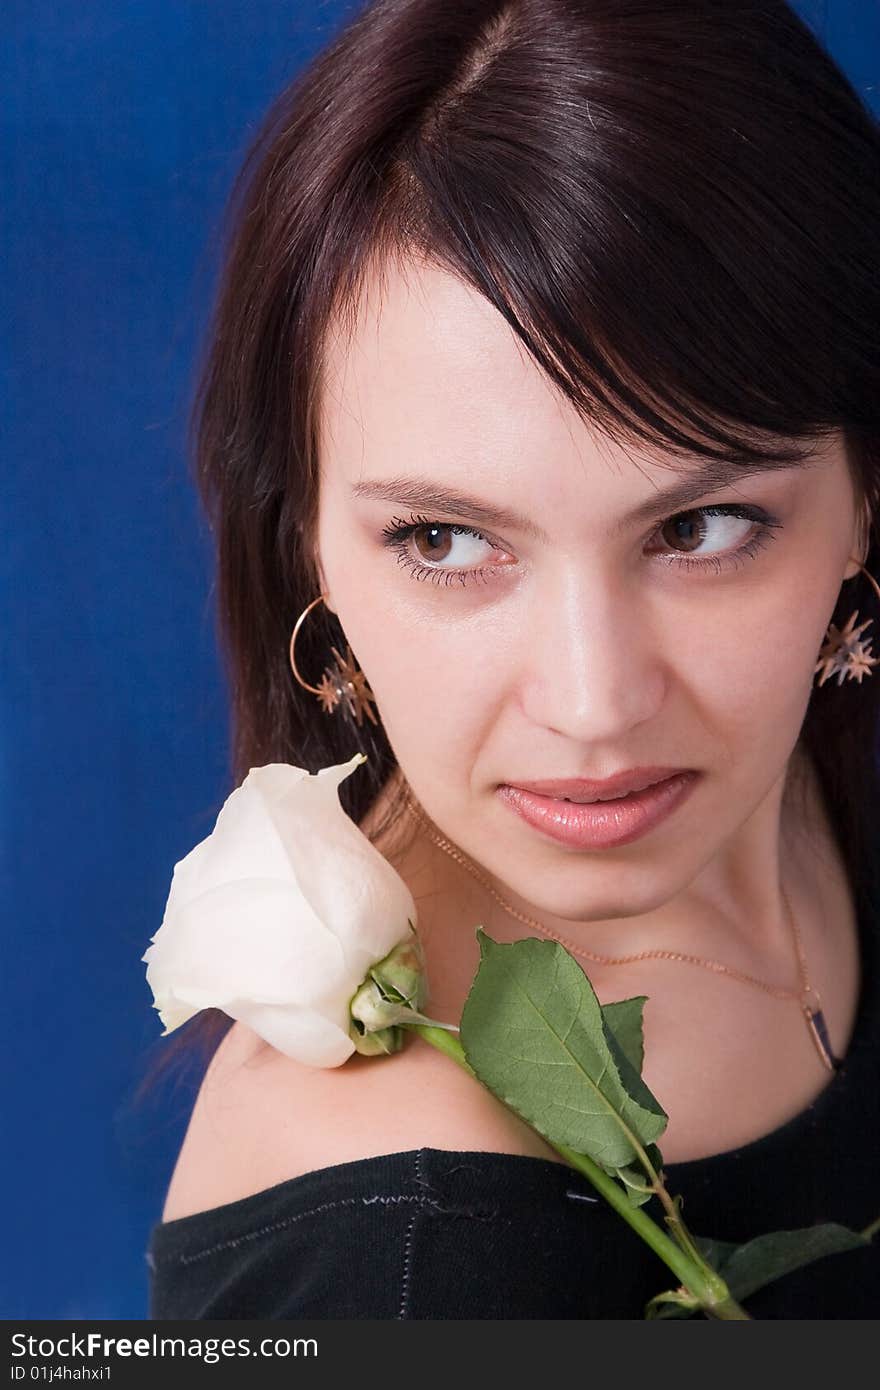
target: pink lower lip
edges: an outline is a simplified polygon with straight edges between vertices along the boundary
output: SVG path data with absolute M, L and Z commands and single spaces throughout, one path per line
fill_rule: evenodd
M 562 844 L 581 849 L 604 849 L 630 843 L 654 828 L 684 801 L 698 779 L 699 772 L 687 771 L 666 779 L 630 796 L 597 803 L 576 804 L 506 785 L 499 787 L 498 793 L 528 824 Z

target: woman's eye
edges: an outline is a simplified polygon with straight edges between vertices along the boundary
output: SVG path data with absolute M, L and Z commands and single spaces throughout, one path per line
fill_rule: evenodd
M 384 543 L 396 553 L 400 564 L 409 569 L 415 578 L 448 584 L 457 581 L 463 584 L 485 577 L 485 567 L 470 568 L 474 561 L 486 557 L 486 547 L 490 552 L 498 550 L 483 534 L 473 528 L 461 525 L 431 521 L 425 518 L 412 517 L 409 523 L 396 517 L 382 532 Z M 452 565 L 445 565 L 451 559 Z
M 661 556 L 662 561 L 686 568 L 711 568 L 716 573 L 739 567 L 745 559 L 754 557 L 761 548 L 774 538 L 773 533 L 782 523 L 761 508 L 745 504 L 720 504 L 693 509 L 677 514 L 662 523 L 655 534 L 667 548 Z
M 688 570 L 703 569 L 717 573 L 738 567 L 774 538 L 772 532 L 783 524 L 760 507 L 736 502 L 692 509 L 669 518 L 653 533 L 660 541 L 659 559 L 663 563 L 677 565 Z M 488 583 L 487 574 L 500 567 L 478 563 L 488 552 L 504 553 L 483 534 L 472 527 L 435 521 L 414 515 L 407 521 L 397 517 L 382 531 L 383 543 L 397 554 L 399 563 L 410 570 L 415 578 L 448 585 L 457 581 L 463 585 L 478 580 Z

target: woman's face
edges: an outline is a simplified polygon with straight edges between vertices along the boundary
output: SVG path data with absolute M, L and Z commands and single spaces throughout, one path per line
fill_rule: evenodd
M 729 482 L 699 480 L 696 458 L 684 477 L 635 447 L 627 451 L 591 429 L 549 384 L 499 314 L 478 294 L 438 268 L 389 268 L 381 302 L 376 280 L 367 288 L 355 337 L 331 337 L 324 384 L 321 488 L 317 540 L 323 588 L 368 681 L 394 753 L 413 792 L 437 827 L 514 894 L 566 920 L 642 912 L 674 895 L 746 824 L 783 777 L 810 699 L 817 656 L 843 580 L 858 572 L 858 511 L 841 439 L 818 447 L 808 466 L 734 473 Z M 687 800 L 646 835 L 616 847 L 572 851 L 533 829 L 497 793 L 501 785 L 545 778 L 594 777 L 648 764 L 700 772 Z M 470 504 L 429 496 L 456 493 L 478 500 L 482 515 Z M 663 491 L 689 484 L 691 497 L 663 500 Z

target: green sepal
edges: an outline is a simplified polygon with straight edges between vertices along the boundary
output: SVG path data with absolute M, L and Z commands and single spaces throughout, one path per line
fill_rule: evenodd
M 638 1163 L 614 1169 L 610 1176 L 616 1176 L 624 1186 L 628 1199 L 633 1206 L 643 1206 L 654 1194 L 654 1188 L 649 1185 L 649 1179 L 642 1166 Z M 649 1161 L 659 1177 L 662 1171 L 662 1155 L 655 1143 L 646 1147 L 646 1153 Z

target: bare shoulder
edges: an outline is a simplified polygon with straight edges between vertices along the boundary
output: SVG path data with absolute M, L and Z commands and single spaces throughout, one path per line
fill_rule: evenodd
M 353 1056 L 339 1068 L 309 1068 L 273 1050 L 243 1024 L 235 1022 L 221 1042 L 202 1081 L 168 1191 L 162 1219 L 166 1222 L 232 1202 L 318 1168 L 382 1154 L 424 1147 L 518 1153 L 563 1161 L 531 1128 L 450 1059 L 414 1035 L 408 1038 L 402 1051 L 387 1058 Z

